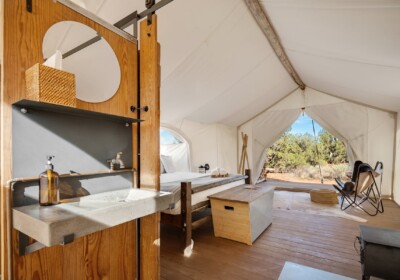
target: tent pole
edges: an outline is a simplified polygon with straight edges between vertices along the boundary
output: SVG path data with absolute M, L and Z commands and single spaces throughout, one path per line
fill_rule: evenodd
M 286 70 L 292 78 L 296 84 L 298 84 L 301 89 L 304 90 L 306 86 L 299 76 L 294 68 L 291 63 L 283 48 L 278 36 L 269 19 L 259 0 L 245 0 L 246 4 L 260 28 L 268 40 L 275 53 Z

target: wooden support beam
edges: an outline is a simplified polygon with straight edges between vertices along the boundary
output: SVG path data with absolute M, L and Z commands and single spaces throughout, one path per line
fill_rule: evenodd
M 246 4 L 260 28 L 270 43 L 271 46 L 283 65 L 286 70 L 292 78 L 296 84 L 298 84 L 301 89 L 304 90 L 306 86 L 301 79 L 295 70 L 286 54 L 284 50 L 277 34 L 259 0 L 245 0 Z
M 159 138 L 160 120 L 160 47 L 157 41 L 157 16 L 153 14 L 151 23 L 144 19 L 140 24 L 140 106 L 148 106 L 148 112 L 142 112 L 140 117 L 144 120 L 140 126 L 140 188 L 156 190 L 160 190 L 160 142 Z M 160 214 L 156 213 L 140 219 L 140 279 L 160 279 Z
M 184 251 L 188 246 L 192 245 L 191 244 L 192 236 L 192 214 L 191 207 L 192 193 L 191 182 L 182 182 L 181 185 L 181 210 L 182 224 L 181 226 L 185 233 Z
M 245 171 L 245 175 L 248 177 L 245 179 L 245 184 L 251 184 L 251 171 L 250 169 L 246 169 Z

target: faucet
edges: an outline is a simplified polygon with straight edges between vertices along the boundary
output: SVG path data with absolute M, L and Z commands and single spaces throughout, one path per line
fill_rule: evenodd
M 110 163 L 110 170 L 122 169 L 125 168 L 125 165 L 121 157 L 121 156 L 123 153 L 122 152 L 118 152 L 115 159 L 107 160 L 108 163 Z

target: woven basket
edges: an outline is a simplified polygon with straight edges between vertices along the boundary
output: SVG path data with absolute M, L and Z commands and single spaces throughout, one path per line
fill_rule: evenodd
M 332 190 L 312 190 L 310 193 L 311 201 L 318 203 L 327 204 L 338 204 L 338 197 L 336 192 Z
M 76 107 L 76 99 L 75 78 L 74 74 L 63 71 L 39 64 L 34 65 L 25 72 L 26 78 L 26 89 L 27 99 L 37 101 L 50 103 L 73 107 Z

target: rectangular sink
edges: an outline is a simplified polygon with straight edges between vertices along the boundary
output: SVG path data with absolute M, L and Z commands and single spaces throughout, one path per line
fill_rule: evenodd
M 130 221 L 164 210 L 168 208 L 172 201 L 172 194 L 168 192 L 159 192 L 150 190 L 136 189 L 122 189 L 124 190 L 111 191 L 63 201 L 64 202 L 58 205 L 44 207 L 37 204 L 13 208 L 13 225 L 15 229 L 31 237 L 46 246 L 50 246 L 62 244 L 66 235 L 74 234 L 75 238 L 83 236 Z

